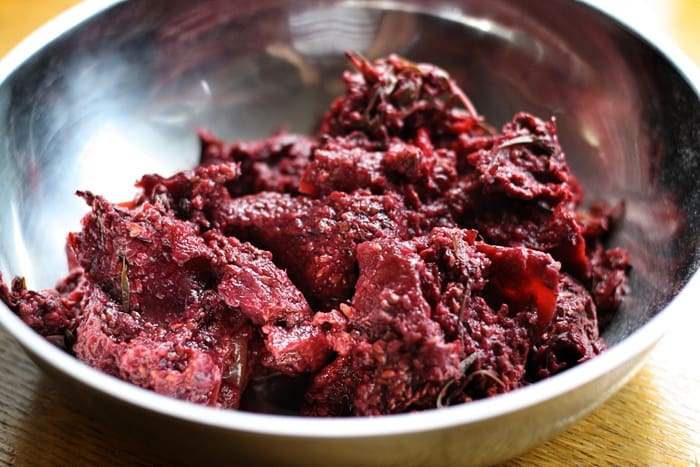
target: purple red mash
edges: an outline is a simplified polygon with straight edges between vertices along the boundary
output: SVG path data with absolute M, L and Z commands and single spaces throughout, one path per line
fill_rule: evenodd
M 627 286 L 628 259 L 625 250 L 604 248 L 603 240 L 622 209 L 599 205 L 581 208 L 583 193 L 559 145 L 554 122 L 520 112 L 498 132 L 487 125 L 447 72 L 432 65 L 413 63 L 394 55 L 373 62 L 348 54 L 355 71 L 343 74 L 347 92 L 333 102 L 315 136 L 278 133 L 264 140 L 227 144 L 203 130 L 200 166 L 168 177 L 145 175 L 137 184 L 141 191 L 132 202 L 115 204 L 89 192 L 78 192 L 92 209 L 82 220 L 82 231 L 67 236 L 69 274 L 53 290 L 30 291 L 21 277 L 0 285 L 0 298 L 31 327 L 90 365 L 131 383 L 183 400 L 231 409 L 266 410 L 271 405 L 250 402 L 284 390 L 302 394 L 288 405 L 298 414 L 320 416 L 377 415 L 442 407 L 503 393 L 540 380 L 594 357 L 606 348 L 598 332 L 619 307 Z

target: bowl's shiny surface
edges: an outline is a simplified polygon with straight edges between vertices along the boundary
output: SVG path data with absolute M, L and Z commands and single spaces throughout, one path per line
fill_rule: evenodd
M 196 126 L 207 126 L 226 139 L 260 136 L 285 123 L 293 130 L 309 130 L 333 95 L 340 92 L 338 76 L 345 64 L 341 51 L 352 48 L 372 57 L 394 51 L 443 66 L 456 77 L 488 120 L 499 125 L 519 109 L 557 117 L 561 140 L 574 170 L 587 188 L 588 199 L 626 200 L 627 218 L 612 241 L 628 248 L 633 257 L 632 292 L 605 336 L 613 348 L 594 361 L 545 382 L 498 398 L 439 411 L 362 420 L 313 420 L 218 411 L 166 399 L 103 376 L 48 345 L 2 307 L 0 320 L 44 368 L 70 384 L 85 406 L 134 428 L 159 426 L 157 437 L 166 442 L 176 432 L 184 450 L 194 456 L 302 464 L 390 464 L 489 463 L 518 453 L 559 430 L 596 405 L 627 380 L 668 325 L 673 309 L 666 305 L 689 280 L 698 264 L 699 192 L 695 174 L 699 171 L 700 109 L 695 71 L 672 53 L 674 63 L 625 28 L 585 6 L 571 2 L 485 1 L 443 2 L 262 2 L 251 4 L 213 1 L 205 2 L 133 1 L 109 6 L 83 5 L 38 38 L 15 51 L 0 66 L 0 174 L 6 182 L 0 194 L 0 268 L 4 274 L 25 274 L 31 287 L 50 286 L 65 271 L 63 249 L 66 231 L 75 229 L 84 208 L 72 193 L 85 187 L 115 200 L 132 198 L 132 182 L 145 171 L 168 173 L 194 164 L 197 155 Z M 66 32 L 58 27 L 79 24 Z

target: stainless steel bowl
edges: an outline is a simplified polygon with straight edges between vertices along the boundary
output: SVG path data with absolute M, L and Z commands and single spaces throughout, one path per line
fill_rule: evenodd
M 263 136 L 281 125 L 308 132 L 339 87 L 338 73 L 346 66 L 341 51 L 351 49 L 373 57 L 396 51 L 416 60 L 433 62 L 451 71 L 490 121 L 500 125 L 519 109 L 557 118 L 562 144 L 590 199 L 625 200 L 628 215 L 610 242 L 628 248 L 632 256 L 631 293 L 604 335 L 611 349 L 596 359 L 546 381 L 489 400 L 416 414 L 354 419 L 314 419 L 216 410 L 166 398 L 114 379 L 85 366 L 35 334 L 1 305 L 0 322 L 39 364 L 87 411 L 172 454 L 177 460 L 284 465 L 434 465 L 489 464 L 520 453 L 561 430 L 607 398 L 631 377 L 698 287 L 700 204 L 700 108 L 698 71 L 671 44 L 631 29 L 586 4 L 565 0 L 342 1 L 274 0 L 255 2 L 142 0 L 108 1 L 82 3 L 34 34 L 0 62 L 0 268 L 6 276 L 22 274 L 32 288 L 51 286 L 65 271 L 63 248 L 66 232 L 76 229 L 85 207 L 72 195 L 76 189 L 90 189 L 116 201 L 133 197 L 132 182 L 142 173 L 156 171 L 166 174 L 195 164 L 197 155 L 196 127 L 205 126 L 227 139 Z

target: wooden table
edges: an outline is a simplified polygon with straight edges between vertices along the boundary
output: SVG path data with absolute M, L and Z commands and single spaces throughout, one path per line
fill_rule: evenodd
M 685 320 L 660 343 L 638 375 L 606 403 L 560 435 L 526 454 L 507 463 L 511 466 L 540 465 L 700 465 L 700 343 L 700 313 L 689 309 Z M 76 410 L 56 389 L 51 381 L 41 373 L 7 334 L 0 329 L 0 464 L 33 465 L 146 465 L 163 464 L 154 454 L 134 448 L 120 433 L 114 432 Z M 664 28 L 700 64 L 700 0 L 669 1 L 659 0 L 616 0 L 616 8 L 633 7 L 636 19 L 653 21 L 656 26 Z M 64 9 L 77 2 L 73 0 L 0 0 L 0 56 L 4 54 L 27 34 Z

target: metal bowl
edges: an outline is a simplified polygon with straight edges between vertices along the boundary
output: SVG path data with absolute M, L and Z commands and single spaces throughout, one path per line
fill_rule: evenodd
M 346 65 L 341 52 L 350 48 L 371 57 L 397 52 L 414 60 L 434 62 L 453 74 L 489 121 L 499 125 L 520 110 L 557 118 L 562 145 L 590 200 L 626 200 L 626 218 L 610 242 L 628 248 L 632 257 L 631 292 L 604 335 L 611 348 L 598 358 L 540 383 L 492 399 L 421 413 L 357 419 L 315 419 L 218 410 L 169 399 L 106 376 L 68 356 L 34 333 L 2 305 L 0 321 L 38 363 L 89 413 L 116 425 L 179 459 L 211 463 L 259 463 L 277 465 L 449 465 L 494 463 L 522 452 L 560 431 L 606 399 L 632 376 L 698 287 L 700 200 L 697 177 L 700 172 L 700 108 L 698 71 L 671 44 L 632 29 L 588 5 L 567 0 L 346 1 L 274 0 L 256 2 L 138 0 L 84 3 L 50 23 L 9 54 L 0 65 L 0 268 L 5 276 L 22 274 L 32 288 L 52 286 L 65 271 L 63 245 L 67 231 L 75 230 L 85 207 L 73 196 L 76 189 L 90 189 L 115 201 L 133 197 L 132 182 L 144 172 L 170 173 L 193 165 L 199 152 L 194 129 L 204 125 L 226 139 L 260 137 L 282 125 L 308 132 L 332 97 L 340 92 L 339 73 Z

